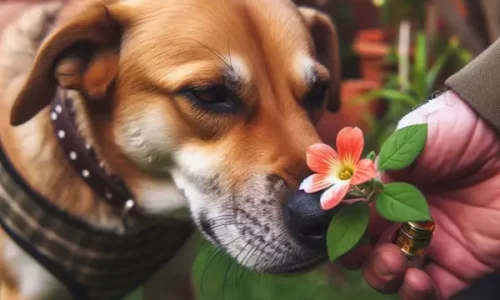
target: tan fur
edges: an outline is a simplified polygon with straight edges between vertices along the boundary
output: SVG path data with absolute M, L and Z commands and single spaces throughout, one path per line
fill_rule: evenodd
M 0 299 L 17 300 L 23 300 L 23 298 L 18 289 L 10 286 L 6 284 L 2 284 L 0 287 Z
M 47 108 L 57 84 L 75 90 L 71 95 L 77 103 L 78 123 L 82 135 L 95 146 L 106 167 L 122 177 L 137 196 L 139 204 L 148 206 L 151 189 L 168 190 L 173 207 L 178 207 L 184 198 L 177 188 L 186 189 L 185 169 L 189 169 L 207 178 L 216 174 L 222 190 L 246 194 L 248 179 L 255 175 L 273 174 L 282 178 L 290 188 L 296 188 L 308 171 L 305 161 L 306 148 L 319 140 L 313 123 L 299 102 L 308 91 L 306 63 L 310 63 L 319 78 L 331 81 L 329 109 L 338 109 L 338 86 L 340 75 L 335 30 L 327 18 L 312 10 L 299 10 L 289 1 L 261 0 L 234 1 L 230 0 L 160 0 L 128 0 L 123 2 L 108 0 L 71 1 L 58 14 L 58 5 L 36 7 L 7 29 L 0 45 L 0 134 L 1 142 L 15 166 L 33 188 L 57 205 L 97 226 L 121 230 L 120 214 L 96 196 L 67 163 L 54 135 Z M 193 109 L 188 99 L 176 93 L 184 87 L 222 80 L 220 54 L 231 66 L 242 87 L 240 96 L 245 102 L 244 111 L 236 115 L 218 115 Z M 96 46 L 87 62 L 78 55 L 83 48 L 67 49 L 80 40 L 90 40 Z M 17 299 L 15 285 L 2 286 L 2 299 Z M 52 12 L 57 20 L 53 29 L 46 28 L 46 14 Z M 201 204 L 190 199 L 190 191 L 186 191 L 193 215 Z M 9 273 L 0 255 L 1 274 L 5 280 Z M 187 166 L 184 162 L 189 155 L 200 164 Z M 5 242 L 5 235 L 0 236 L 0 250 Z M 49 32 L 48 36 L 40 47 L 43 36 Z

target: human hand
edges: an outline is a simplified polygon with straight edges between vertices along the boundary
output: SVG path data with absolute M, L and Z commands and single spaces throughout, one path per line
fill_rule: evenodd
M 427 198 L 436 227 L 428 254 L 429 262 L 421 269 L 407 268 L 405 259 L 397 246 L 389 243 L 397 227 L 388 223 L 374 213 L 368 235 L 378 241 L 375 246 L 362 245 L 343 257 L 340 263 L 349 268 L 361 267 L 360 263 L 367 257 L 362 266 L 366 281 L 374 288 L 385 293 L 399 293 L 403 299 L 447 299 L 468 286 L 475 280 L 500 268 L 500 140 L 495 132 L 465 103 L 454 92 L 447 92 L 414 111 L 401 120 L 399 127 L 420 123 L 428 123 L 428 136 L 425 148 L 418 160 L 408 169 L 402 172 L 380 175 L 383 182 L 404 181 L 418 186 Z

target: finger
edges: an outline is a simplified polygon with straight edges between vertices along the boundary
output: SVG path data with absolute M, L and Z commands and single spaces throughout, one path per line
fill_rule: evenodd
M 404 277 L 404 281 L 402 286 L 399 292 L 400 297 L 404 300 L 435 300 L 439 299 L 435 285 L 432 279 L 423 271 L 419 269 L 411 268 L 407 270 L 407 271 Z
M 363 268 L 363 275 L 368 284 L 375 289 L 383 293 L 394 293 L 398 291 L 402 283 L 406 269 L 406 260 L 398 247 L 392 244 L 382 244 L 375 248 L 375 249 L 368 259 Z
M 440 266 L 435 264 L 428 265 L 424 269 L 426 272 L 433 280 L 439 293 L 444 299 L 448 299 L 453 296 L 460 291 L 466 288 L 470 283 L 465 282 L 454 275 Z

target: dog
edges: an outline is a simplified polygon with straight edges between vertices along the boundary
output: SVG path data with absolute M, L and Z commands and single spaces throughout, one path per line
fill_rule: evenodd
M 190 229 L 192 223 L 205 238 L 245 267 L 259 272 L 286 273 L 308 270 L 325 261 L 324 236 L 326 230 L 317 195 L 295 193 L 303 178 L 310 174 L 306 161 L 306 147 L 321 141 L 314 126 L 326 110 L 339 111 L 340 60 L 335 27 L 329 17 L 311 8 L 299 7 L 287 0 L 76 0 L 67 2 L 35 5 L 7 28 L 0 43 L 0 139 L 4 159 L 0 167 L 2 210 L 0 242 L 0 261 L 1 299 L 118 299 L 142 284 L 145 299 L 193 299 L 190 281 L 190 265 L 196 252 L 198 234 Z M 110 273 L 90 288 L 74 280 L 105 268 L 104 264 L 88 268 L 89 259 L 106 257 L 118 273 Z M 155 249 L 142 260 L 152 259 L 148 269 L 137 268 L 112 257 L 126 251 L 134 258 L 147 249 Z M 141 243 L 123 249 L 115 245 L 109 252 L 87 248 L 99 243 L 120 243 L 132 237 Z M 168 231 L 176 238 L 142 239 L 152 226 L 159 226 L 158 234 Z M 111 292 L 118 276 L 126 286 Z M 120 274 L 135 269 L 127 277 Z M 86 150 L 79 146 L 84 141 Z M 161 248 L 158 243 L 171 247 Z

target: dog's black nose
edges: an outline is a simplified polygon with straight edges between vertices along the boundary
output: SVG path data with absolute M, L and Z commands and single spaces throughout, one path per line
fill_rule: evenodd
M 320 199 L 322 192 L 308 194 L 303 191 L 297 191 L 288 199 L 287 203 L 284 207 L 284 214 L 285 222 L 292 234 L 305 246 L 312 249 L 318 249 L 326 247 L 326 234 L 332 218 L 338 210 L 338 208 L 326 211 L 321 208 L 320 203 Z

